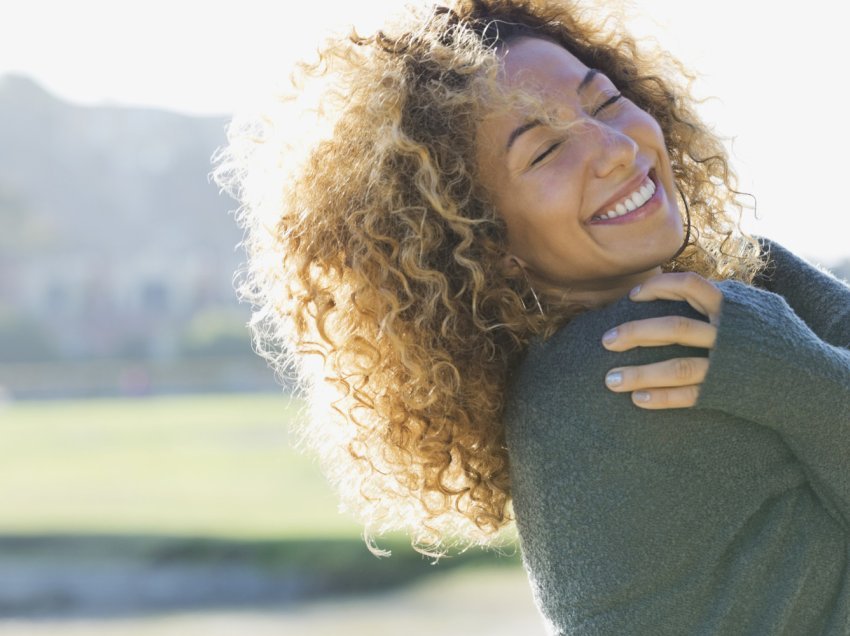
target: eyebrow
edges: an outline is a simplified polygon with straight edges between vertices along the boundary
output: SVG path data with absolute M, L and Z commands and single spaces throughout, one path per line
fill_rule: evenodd
M 509 152 L 512 146 L 518 137 L 524 133 L 542 124 L 539 120 L 532 120 L 521 125 L 514 129 L 509 136 L 505 149 L 505 153 Z M 599 71 L 591 68 L 587 72 L 582 80 L 575 91 L 579 94 L 590 84 Z
M 581 93 L 592 81 L 595 76 L 600 71 L 590 68 L 583 79 L 577 88 L 577 93 Z

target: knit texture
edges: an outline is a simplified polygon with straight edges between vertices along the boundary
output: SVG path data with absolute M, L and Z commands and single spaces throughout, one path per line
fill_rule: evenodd
M 602 333 L 627 321 L 675 314 L 708 321 L 685 302 L 620 300 L 576 318 L 545 342 L 535 341 L 512 375 L 504 417 L 511 465 L 512 493 L 523 558 L 536 602 L 552 634 L 563 635 L 850 635 L 850 287 L 767 239 L 761 239 L 771 258 L 771 268 L 751 286 L 734 281 L 716 283 L 724 296 L 716 344 L 711 351 L 672 345 L 612 353 L 601 346 Z M 603 381 L 609 369 L 696 355 L 709 356 L 709 370 L 694 408 L 651 411 L 632 405 L 630 393 L 612 393 Z

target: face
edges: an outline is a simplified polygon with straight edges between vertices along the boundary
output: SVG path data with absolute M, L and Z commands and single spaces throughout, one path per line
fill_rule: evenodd
M 651 116 L 624 97 L 617 99 L 618 89 L 601 72 L 595 73 L 562 47 L 547 40 L 525 37 L 510 41 L 502 50 L 502 83 L 509 89 L 522 87 L 541 97 L 557 116 L 557 128 L 537 122 L 519 108 L 485 115 L 477 132 L 477 151 L 481 178 L 508 230 L 508 250 L 538 285 L 570 290 L 584 296 L 625 294 L 632 285 L 660 271 L 659 265 L 672 258 L 684 240 L 683 225 L 675 198 L 671 165 L 659 125 Z M 625 213 L 615 218 L 600 218 Z M 561 124 L 571 124 L 563 131 Z

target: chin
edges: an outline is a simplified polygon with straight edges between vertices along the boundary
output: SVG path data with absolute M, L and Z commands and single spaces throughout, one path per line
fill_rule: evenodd
M 643 251 L 633 262 L 633 267 L 629 268 L 628 275 L 635 275 L 644 274 L 669 263 L 681 248 L 684 241 L 684 233 L 681 237 L 674 241 L 665 242 L 663 246 L 660 246 L 656 249 Z
M 675 214 L 675 226 L 670 228 L 664 232 L 664 235 L 659 237 L 658 247 L 654 252 L 657 256 L 659 265 L 668 262 L 672 259 L 683 246 L 686 238 L 686 230 L 677 207 L 672 213 Z

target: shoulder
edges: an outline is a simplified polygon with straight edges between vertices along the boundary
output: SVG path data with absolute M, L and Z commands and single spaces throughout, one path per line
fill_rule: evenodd
M 562 412 L 564 408 L 574 413 L 582 404 L 591 403 L 596 407 L 612 399 L 623 397 L 612 393 L 604 386 L 604 377 L 609 370 L 618 366 L 642 365 L 682 356 L 708 356 L 707 350 L 675 345 L 639 348 L 623 352 L 612 352 L 602 347 L 602 337 L 605 332 L 626 322 L 672 315 L 679 315 L 705 321 L 709 320 L 685 302 L 661 300 L 649 302 L 636 302 L 625 297 L 602 308 L 586 312 L 574 318 L 548 339 L 532 341 L 522 361 L 512 370 L 508 385 L 508 406 L 513 409 L 522 408 Z
M 821 338 L 838 346 L 846 347 L 850 339 L 850 284 L 837 278 L 828 270 L 801 257 L 774 241 L 761 237 L 757 237 L 766 253 L 767 264 L 764 270 L 753 280 L 754 286 L 782 297 L 799 317 Z
M 604 307 L 582 313 L 560 329 L 548 340 L 534 340 L 523 363 L 520 367 L 527 371 L 536 368 L 561 368 L 573 361 L 591 362 L 600 359 L 607 362 L 610 358 L 622 356 L 628 352 L 613 353 L 602 347 L 601 340 L 605 332 L 626 322 L 672 315 L 678 315 L 708 321 L 705 316 L 683 301 L 657 300 L 649 302 L 634 302 L 626 296 Z
M 799 279 L 821 277 L 832 282 L 840 282 L 829 270 L 802 257 L 776 241 L 759 235 L 753 235 L 758 241 L 764 254 L 765 268 L 757 274 L 753 282 L 754 286 L 778 293 Z

